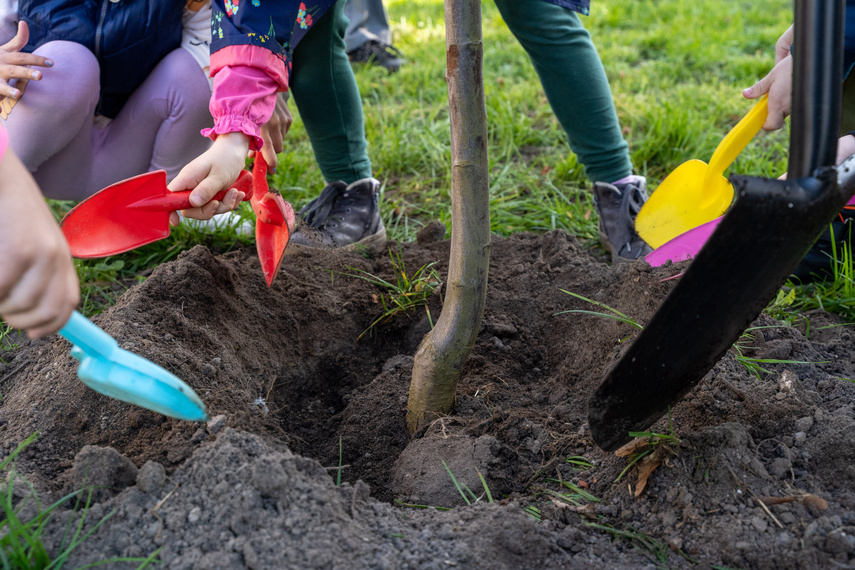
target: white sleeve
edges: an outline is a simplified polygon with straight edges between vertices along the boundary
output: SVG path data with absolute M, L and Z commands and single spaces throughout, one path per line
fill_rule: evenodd
M 191 54 L 208 77 L 209 85 L 213 85 L 213 80 L 210 76 L 210 50 L 212 9 L 210 0 L 188 0 L 183 14 L 183 32 L 181 46 Z M 8 0 L 0 0 L 1 3 Z

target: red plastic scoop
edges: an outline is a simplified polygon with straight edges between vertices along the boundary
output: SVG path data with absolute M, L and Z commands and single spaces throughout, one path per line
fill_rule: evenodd
M 69 212 L 61 222 L 61 227 L 73 256 L 79 258 L 97 258 L 120 254 L 168 237 L 170 233 L 169 217 L 171 212 L 190 208 L 189 197 L 191 191 L 171 192 L 167 189 L 166 172 L 161 170 L 137 176 L 117 183 L 105 188 L 79 204 Z M 232 186 L 245 194 L 244 201 L 249 200 L 257 217 L 256 228 L 257 250 L 268 287 L 272 284 L 295 226 L 295 215 L 292 206 L 276 192 L 270 192 L 266 181 L 267 165 L 260 153 L 257 152 L 253 172 L 243 171 Z M 222 200 L 228 188 L 216 194 L 214 199 Z
M 167 188 L 166 171 L 159 170 L 134 177 L 109 186 L 81 202 L 66 215 L 60 224 L 73 256 L 77 258 L 97 258 L 120 254 L 168 237 L 170 233 L 169 217 L 171 212 L 192 207 L 189 202 L 190 191 L 170 192 Z M 233 186 L 246 194 L 244 200 L 250 200 L 252 192 L 252 175 L 247 171 L 243 171 Z M 218 193 L 213 199 L 222 200 L 228 189 Z
M 284 251 L 289 241 L 295 226 L 295 213 L 290 203 L 286 202 L 278 192 L 270 192 L 267 183 L 267 164 L 260 152 L 256 153 L 252 176 L 253 188 L 251 200 L 251 205 L 257 217 L 256 228 L 256 242 L 259 258 L 268 287 L 272 285 L 284 255 Z

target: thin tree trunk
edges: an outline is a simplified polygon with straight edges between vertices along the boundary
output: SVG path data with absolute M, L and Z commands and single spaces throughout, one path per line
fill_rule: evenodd
M 460 370 L 471 350 L 480 329 L 485 305 L 488 269 L 491 244 L 490 225 L 486 110 L 483 86 L 483 52 L 480 0 L 445 0 L 447 47 L 447 74 L 451 131 L 452 175 L 452 216 L 451 249 L 445 301 L 442 312 L 433 330 L 425 336 L 416 353 L 408 404 L 407 427 L 413 434 L 432 420 L 452 412 Z

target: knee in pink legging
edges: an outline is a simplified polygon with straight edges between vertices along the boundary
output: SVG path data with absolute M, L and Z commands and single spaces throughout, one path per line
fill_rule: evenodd
M 188 162 L 206 150 L 211 142 L 200 135 L 200 130 L 213 124 L 208 107 L 210 88 L 204 72 L 189 53 L 179 47 L 164 57 L 124 106 L 118 116 L 104 126 L 96 126 L 94 113 L 100 90 L 98 62 L 89 50 L 72 42 L 56 41 L 41 46 L 36 52 L 54 60 L 54 67 L 43 69 L 42 81 L 29 81 L 20 100 L 10 110 L 4 123 L 9 131 L 11 146 L 31 171 L 48 198 L 81 200 L 111 183 L 152 170 L 165 169 L 170 180 Z

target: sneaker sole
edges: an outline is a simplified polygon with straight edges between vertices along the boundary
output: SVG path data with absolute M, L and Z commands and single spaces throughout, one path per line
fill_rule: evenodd
M 628 264 L 634 263 L 640 259 L 644 260 L 644 254 L 635 259 L 626 258 L 619 255 L 613 244 L 609 241 L 607 236 L 603 231 L 598 231 L 598 233 L 601 245 L 611 254 L 611 260 L 612 264 L 619 264 L 623 263 Z
M 322 249 L 351 251 L 362 248 L 366 248 L 373 253 L 381 253 L 383 250 L 387 241 L 387 236 L 385 227 L 379 231 L 356 242 L 340 247 L 334 247 L 322 245 L 314 245 L 291 243 L 286 247 L 286 253 L 289 249 L 293 251 Z
M 344 246 L 340 249 L 351 251 L 359 248 L 364 247 L 375 253 L 381 252 L 385 246 L 387 239 L 385 227 L 382 227 L 379 231 L 374 234 L 367 236 L 356 242 Z

